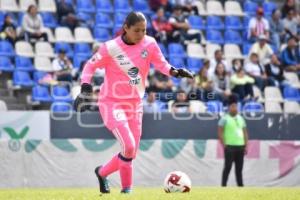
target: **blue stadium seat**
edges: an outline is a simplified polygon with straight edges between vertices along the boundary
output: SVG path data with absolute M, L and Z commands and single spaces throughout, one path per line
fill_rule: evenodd
M 15 70 L 13 74 L 13 83 L 15 86 L 30 87 L 34 85 L 34 82 L 31 80 L 29 72 L 23 71 L 21 71 Z
M 151 15 L 153 13 L 149 7 L 148 2 L 149 1 L 141 0 L 133 0 L 133 10 L 142 12 L 143 13 L 147 15 Z
M 247 16 L 245 16 L 243 20 L 243 25 L 245 30 L 248 30 L 248 27 L 251 17 Z
M 0 26 L 2 26 L 4 22 L 4 18 L 5 14 L 4 13 L 0 11 Z
M 244 112 L 255 113 L 262 113 L 264 112 L 264 108 L 263 104 L 262 104 L 259 102 L 252 101 L 245 103 L 246 104 L 242 107 L 242 111 Z
M 284 87 L 283 95 L 285 100 L 296 101 L 300 102 L 300 93 L 298 88 L 296 88 L 289 86 L 285 86 L 287 87 Z
M 170 43 L 168 46 L 169 57 L 178 57 L 185 58 L 186 56 L 186 55 L 183 45 L 179 43 Z
M 161 51 L 166 58 L 169 56 L 168 53 L 168 52 L 164 44 L 160 43 L 158 43 L 158 45 Z
M 69 90 L 64 86 L 61 86 L 57 85 L 52 88 L 52 96 L 54 100 L 54 101 L 58 101 L 71 102 L 72 100 Z
M 92 55 L 92 53 L 90 45 L 87 43 L 75 43 L 74 47 L 74 51 L 75 57 L 78 56 L 84 56 L 88 57 Z
M 53 100 L 51 96 L 50 95 L 48 88 L 49 87 L 38 85 L 37 85 L 32 88 L 32 101 L 49 102 L 51 102 Z
M 18 12 L 18 16 L 17 23 L 18 21 L 18 26 L 22 26 L 22 21 L 24 14 L 24 12 Z
M 273 2 L 264 2 L 263 4 L 263 8 L 265 16 L 271 16 L 273 11 L 273 10 L 277 9 L 277 5 Z
M 4 40 L 5 41 L 0 41 L 0 56 L 15 56 L 15 53 L 13 45 L 9 42 Z
M 68 43 L 61 42 L 57 42 L 56 44 L 55 42 L 55 53 L 59 53 L 57 52 L 61 49 L 65 50 L 68 57 L 72 57 L 74 53 L 73 54 L 73 50 L 70 44 Z
M 77 12 L 81 12 L 94 13 L 95 11 L 95 6 L 93 4 L 93 0 L 77 0 Z
M 229 30 L 225 31 L 224 35 L 225 43 L 235 44 L 239 44 L 238 45 L 243 43 L 242 37 L 241 36 L 239 32 L 237 31 L 236 31 Z
M 93 35 L 94 39 L 95 39 L 100 42 L 103 42 L 108 40 L 112 38 L 112 37 L 109 30 L 105 28 L 103 28 L 95 27 L 93 31 Z
M 209 16 L 207 17 L 207 21 L 206 28 L 209 29 L 220 30 L 224 29 L 224 24 L 221 18 L 222 17 L 216 16 Z
M 122 13 L 115 13 L 114 18 L 114 26 L 117 27 L 122 27 L 125 19 L 126 19 L 127 15 L 128 14 Z
M 96 0 L 96 12 L 99 13 L 99 12 L 104 13 L 113 13 L 114 11 L 113 7 L 110 0 Z
M 185 63 L 184 58 L 180 57 L 173 57 L 173 56 L 169 58 L 169 63 L 173 66 L 177 68 L 181 68 L 186 66 Z
M 33 81 L 37 84 L 39 84 L 39 81 L 45 77 L 48 73 L 43 71 L 35 71 L 33 74 Z
M 206 102 L 206 104 L 207 112 L 212 113 L 219 113 L 223 111 L 223 105 L 221 101 L 215 100 L 210 101 Z
M 224 39 L 220 31 L 212 30 L 207 30 L 206 35 L 206 40 L 212 43 L 221 44 L 225 43 L 224 42 Z
M 46 27 L 53 28 L 57 27 L 58 23 L 57 24 L 57 20 L 53 14 L 49 12 L 42 12 L 40 13 L 43 20 L 43 22 Z
M 204 25 L 201 17 L 196 15 L 190 15 L 188 18 L 189 23 L 192 29 L 202 30 L 206 28 L 205 27 Z
M 113 28 L 114 24 L 112 20 L 108 14 L 102 13 L 97 13 L 96 15 L 95 22 L 95 26 L 103 28 Z
M 84 12 L 80 12 L 76 14 L 77 18 L 85 22 L 86 23 L 80 26 L 86 26 L 91 28 L 92 26 L 93 28 L 94 22 L 94 18 L 92 14 Z
M 179 87 L 181 80 L 180 78 L 172 77 L 171 79 L 173 83 L 176 87 Z
M 15 71 L 14 70 L 14 64 L 13 66 L 12 62 L 9 57 L 4 56 L 0 56 L 0 71 L 9 72 Z
M 243 55 L 248 55 L 251 47 L 253 45 L 250 43 L 243 43 Z
M 188 57 L 187 60 L 187 68 L 195 73 L 199 72 L 203 65 L 203 63 L 201 59 L 197 58 Z
M 54 101 L 51 105 L 51 111 L 54 112 L 68 112 L 72 111 L 72 105 L 69 103 L 57 101 Z
M 244 12 L 248 15 L 252 16 L 256 15 L 256 11 L 258 7 L 258 4 L 252 1 L 248 1 L 244 2 Z
M 128 0 L 114 0 L 114 4 L 115 12 L 117 12 L 128 13 L 132 11 L 132 9 L 130 5 Z M 123 21 L 125 19 L 124 17 Z
M 243 25 L 239 17 L 237 16 L 226 16 L 225 19 L 225 27 L 226 29 L 239 30 L 243 29 Z
M 29 57 L 17 56 L 15 58 L 15 65 L 17 70 L 26 71 L 27 71 L 31 72 L 35 70 L 35 69 L 30 58 Z
M 73 64 L 74 68 L 75 68 L 79 69 L 81 66 L 82 62 L 86 62 L 90 57 L 84 56 L 74 56 L 73 60 Z
M 168 112 L 168 104 L 166 102 L 158 101 L 157 100 L 158 108 L 159 108 L 159 112 Z

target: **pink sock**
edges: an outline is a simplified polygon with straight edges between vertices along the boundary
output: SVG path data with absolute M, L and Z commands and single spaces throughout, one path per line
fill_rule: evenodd
M 100 172 L 99 171 L 100 176 L 105 177 L 111 174 L 119 169 L 119 161 L 118 154 L 116 155 L 107 163 L 101 167 Z
M 119 168 L 121 181 L 122 189 L 130 189 L 132 185 L 132 161 L 124 161 L 120 159 L 119 160 Z

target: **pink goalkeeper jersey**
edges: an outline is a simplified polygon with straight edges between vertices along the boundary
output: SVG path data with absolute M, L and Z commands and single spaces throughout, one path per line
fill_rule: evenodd
M 143 40 L 137 44 L 133 45 L 125 44 L 120 36 L 102 44 L 101 45 L 98 50 L 89 61 L 85 64 L 81 78 L 81 83 L 90 83 L 94 73 L 97 68 L 105 68 L 105 75 L 104 82 L 101 86 L 99 95 L 100 99 L 107 97 L 117 99 L 139 99 L 143 98 L 145 90 L 145 85 L 151 62 L 154 66 L 154 67 L 162 73 L 169 76 L 169 71 L 171 66 L 165 59 L 154 38 L 146 35 Z

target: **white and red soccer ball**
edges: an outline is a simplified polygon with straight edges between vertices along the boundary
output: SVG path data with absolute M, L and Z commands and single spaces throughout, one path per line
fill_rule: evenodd
M 173 193 L 177 192 L 181 193 L 188 192 L 191 190 L 191 181 L 189 177 L 184 173 L 180 171 L 172 171 L 174 172 L 170 172 L 166 177 L 164 181 L 164 188 L 165 192 L 169 193 Z

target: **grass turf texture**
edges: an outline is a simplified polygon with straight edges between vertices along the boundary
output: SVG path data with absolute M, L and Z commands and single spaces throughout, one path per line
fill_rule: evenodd
M 147 188 L 139 187 L 134 189 L 133 194 L 120 194 L 118 189 L 113 188 L 110 194 L 100 195 L 97 189 L 76 188 L 70 189 L 0 189 L 0 200 L 100 200 L 140 200 L 158 200 L 162 199 L 171 200 L 243 200 L 300 200 L 300 188 L 238 188 L 234 187 L 230 188 L 197 187 L 193 187 L 190 193 L 178 193 L 168 194 L 164 192 L 162 188 Z

